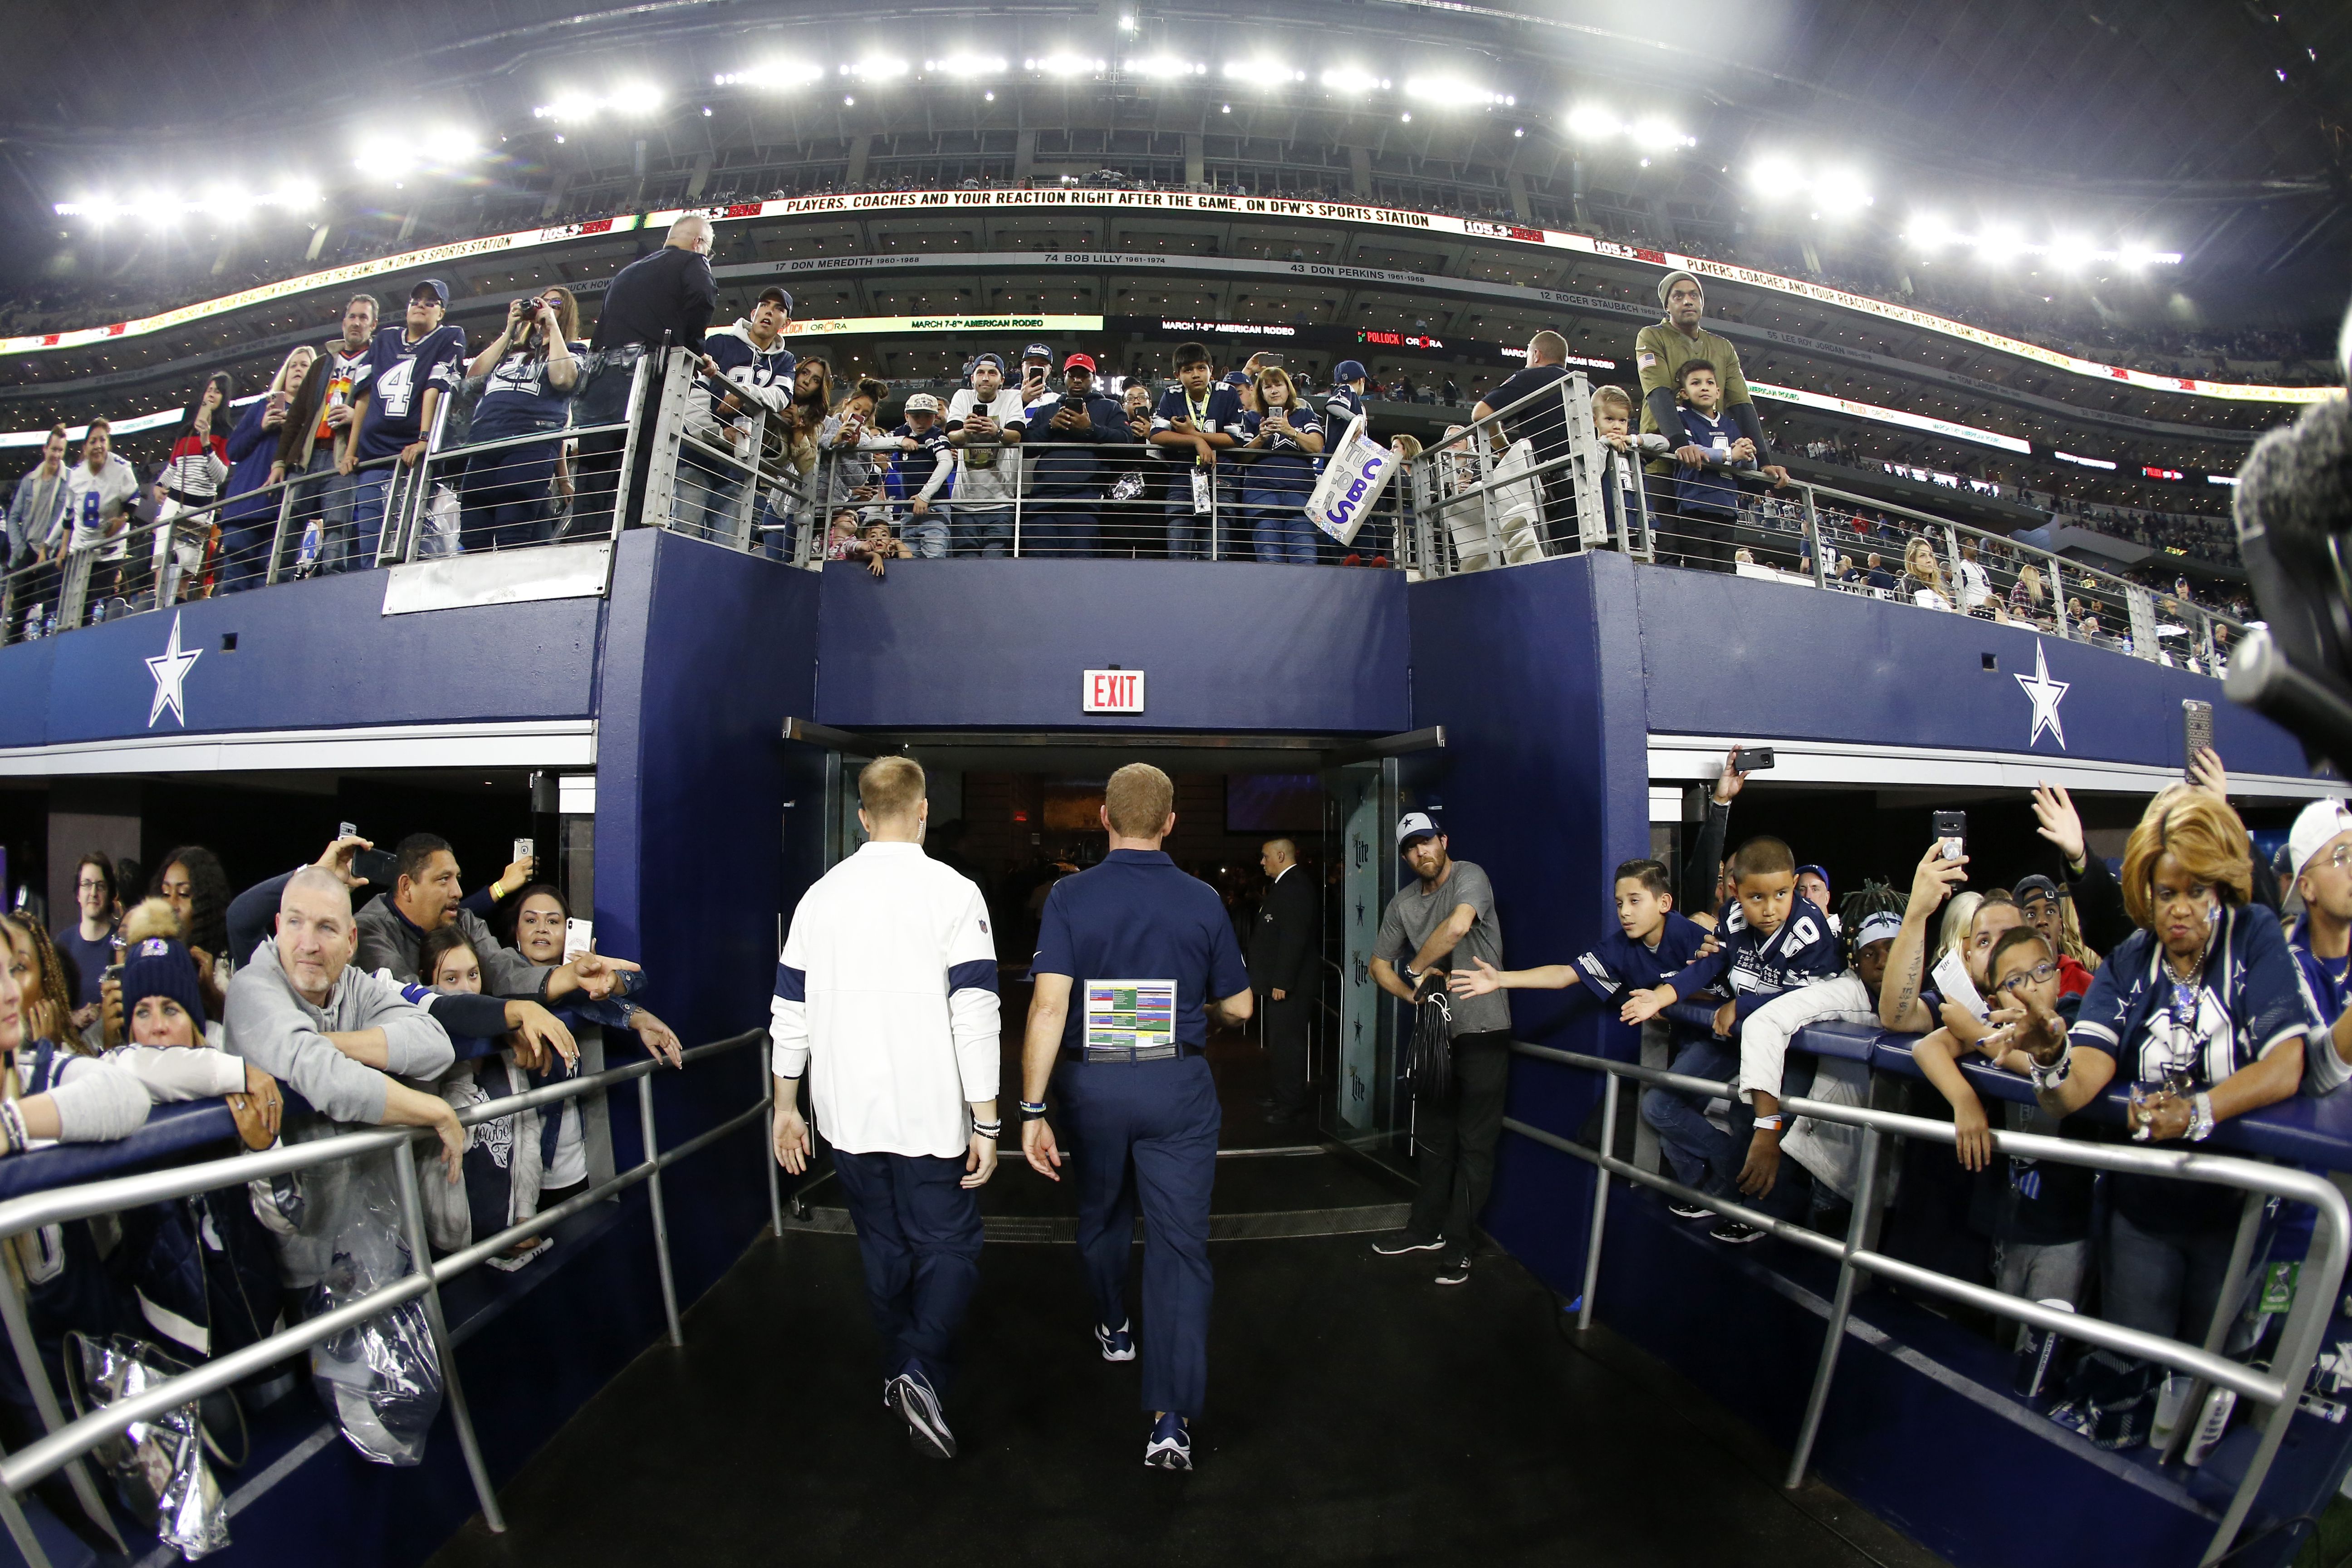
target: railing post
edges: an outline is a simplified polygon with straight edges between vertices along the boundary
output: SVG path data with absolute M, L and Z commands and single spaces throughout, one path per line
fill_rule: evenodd
M 273 585 L 278 582 L 287 533 L 302 476 L 289 475 L 283 489 L 269 546 L 269 552 L 264 575 L 264 585 Z M 336 477 L 331 466 L 327 472 L 327 478 Z
M 647 1178 L 650 1210 L 669 1340 L 673 1347 L 683 1348 L 683 1337 L 671 1260 L 661 1170 L 658 1160 L 656 1123 L 651 1094 L 650 1076 L 636 1080 L 644 1156 L 654 1166 Z
M 1612 1158 L 1620 1100 L 1620 1079 L 1615 1073 L 1606 1074 L 1599 1152 L 1602 1162 L 1595 1166 L 1595 1188 L 1591 1216 L 1587 1255 L 1577 1321 L 1579 1331 L 1591 1330 L 1601 1258 L 1609 1194 L 1609 1173 L 1606 1162 Z
M 1801 489 L 1805 534 L 1811 542 L 1814 569 L 1813 574 L 1816 586 L 1826 587 L 1830 583 L 1825 544 L 1822 535 L 1815 500 L 1811 485 L 1802 485 Z
M 1011 552 L 1012 557 L 1018 558 L 1022 553 L 1024 514 L 1024 492 L 1027 485 L 1028 465 L 1024 462 L 1014 473 L 1013 504 L 1013 535 Z M 821 510 L 830 510 L 829 500 Z M 824 524 L 829 531 L 830 522 L 828 518 Z
M 1864 1129 L 1859 1175 L 1836 1289 L 1819 1363 L 1784 1485 L 1791 1491 L 1801 1487 L 1822 1417 L 1847 1325 L 1859 1271 L 1853 1256 L 1864 1248 L 1876 1204 L 1882 1135 L 1874 1126 Z
M 455 1355 L 456 1347 L 448 1331 L 434 1273 L 415 1165 L 414 1139 L 404 1139 L 393 1150 L 397 1195 L 414 1267 L 426 1276 L 427 1287 L 421 1298 L 443 1376 L 454 1427 L 488 1527 L 497 1534 L 507 1529 L 471 1419 Z
M 761 1144 L 771 1213 L 772 1234 L 779 1239 L 782 1235 L 779 1164 L 774 1145 L 773 1129 L 777 1102 L 777 1081 L 766 1052 L 758 1051 L 759 1068 L 766 1086 L 765 1104 L 767 1112 Z

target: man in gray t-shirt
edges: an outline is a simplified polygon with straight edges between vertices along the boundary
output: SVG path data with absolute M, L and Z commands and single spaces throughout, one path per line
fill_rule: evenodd
M 1436 1251 L 1444 1257 L 1436 1282 L 1460 1285 L 1469 1279 L 1476 1215 L 1488 1195 L 1503 1116 L 1511 1026 L 1507 997 L 1499 990 L 1474 997 L 1449 996 L 1454 1058 L 1450 1080 L 1443 1095 L 1422 1097 L 1413 1123 L 1421 1185 L 1405 1231 L 1376 1241 L 1373 1249 L 1383 1257 Z M 1397 848 L 1416 878 L 1390 901 L 1376 939 L 1370 973 L 1382 989 L 1409 1003 L 1443 989 L 1445 970 L 1480 959 L 1502 968 L 1503 947 L 1491 883 L 1479 866 L 1449 858 L 1447 838 L 1423 812 L 1405 815 L 1397 826 Z

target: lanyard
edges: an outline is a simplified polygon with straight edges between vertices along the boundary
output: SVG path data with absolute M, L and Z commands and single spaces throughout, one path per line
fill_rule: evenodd
M 1190 421 L 1197 428 L 1204 424 L 1209 405 L 1213 399 L 1214 389 L 1213 387 L 1196 405 L 1188 391 L 1182 394 L 1188 411 Z

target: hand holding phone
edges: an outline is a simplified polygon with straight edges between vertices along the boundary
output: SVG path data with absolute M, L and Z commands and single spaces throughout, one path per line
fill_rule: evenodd
M 1937 811 L 1932 814 L 1932 830 L 1945 860 L 1956 860 L 1961 858 L 1966 850 L 1967 818 L 1965 811 Z

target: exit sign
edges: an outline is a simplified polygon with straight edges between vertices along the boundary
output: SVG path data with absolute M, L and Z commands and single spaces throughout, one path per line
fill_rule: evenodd
M 1145 676 L 1142 670 L 1090 669 L 1084 672 L 1082 689 L 1082 711 L 1087 713 L 1139 714 L 1144 712 Z

